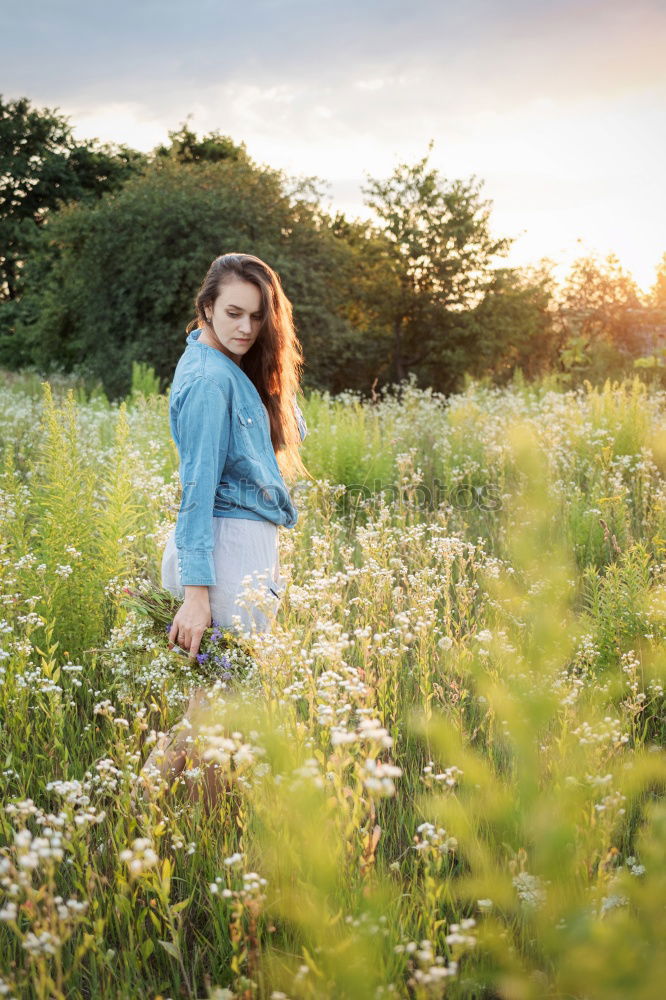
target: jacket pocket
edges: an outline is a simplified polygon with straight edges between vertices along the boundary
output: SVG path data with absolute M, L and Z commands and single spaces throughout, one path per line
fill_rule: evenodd
M 237 409 L 237 418 L 242 427 L 249 432 L 254 432 L 255 430 L 259 430 L 259 422 L 257 417 L 253 411 L 246 407 Z
M 260 419 L 257 413 L 249 408 L 245 407 L 238 409 L 236 414 L 237 424 L 240 430 L 240 439 L 255 450 L 257 450 L 261 447 L 262 437 Z

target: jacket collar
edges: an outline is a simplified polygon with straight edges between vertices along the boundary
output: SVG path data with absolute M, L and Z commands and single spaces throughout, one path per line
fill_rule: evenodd
M 244 370 L 223 352 L 204 343 L 198 346 L 212 350 L 217 355 L 223 359 L 223 363 L 225 363 L 239 375 L 242 381 L 245 381 L 251 389 L 250 390 L 261 403 L 261 398 L 255 385 Z M 186 339 L 187 345 L 197 344 L 202 330 L 198 328 L 189 333 Z
M 241 372 L 244 370 L 238 365 L 222 351 L 207 344 L 201 342 L 200 346 L 208 348 L 214 351 L 236 370 Z M 189 333 L 186 339 L 186 344 L 195 344 L 199 342 L 199 338 L 202 331 L 199 327 Z

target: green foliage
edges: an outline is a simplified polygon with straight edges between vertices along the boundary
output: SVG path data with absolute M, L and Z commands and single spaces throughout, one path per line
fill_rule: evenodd
M 170 144 L 156 147 L 153 155 L 157 158 L 170 158 L 182 163 L 207 162 L 218 162 L 229 159 L 249 161 L 244 142 L 237 146 L 230 137 L 221 135 L 217 130 L 199 139 L 185 121 L 178 130 L 169 131 Z
M 117 190 L 130 176 L 140 170 L 145 160 L 143 155 L 123 146 L 116 148 L 91 142 L 79 143 L 74 140 L 67 118 L 50 109 L 34 109 L 26 98 L 4 102 L 0 96 L 0 248 L 0 334 L 0 358 L 2 363 L 10 363 L 13 326 L 17 311 L 12 306 L 25 288 L 24 269 L 26 259 L 38 243 L 39 232 L 51 212 L 66 203 L 99 196 L 104 192 Z
M 489 227 L 489 203 L 479 200 L 479 184 L 457 180 L 449 183 L 440 177 L 438 171 L 426 167 L 432 141 L 426 156 L 412 166 L 401 163 L 387 180 L 370 179 L 364 189 L 367 203 L 376 213 L 383 227 L 386 276 L 375 302 L 376 312 L 393 339 L 390 348 L 396 381 L 402 380 L 408 371 L 423 364 L 451 327 L 451 311 L 470 306 L 489 281 L 494 256 L 508 252 L 510 240 L 491 238 Z
M 132 377 L 130 394 L 133 399 L 138 395 L 151 395 L 158 394 L 160 390 L 160 381 L 155 372 L 152 366 L 146 363 L 132 360 Z
M 565 331 L 568 336 L 576 336 L 582 339 L 590 349 L 598 347 L 603 343 L 627 350 L 636 349 L 641 315 L 641 295 L 635 281 L 622 267 L 616 255 L 610 253 L 603 262 L 593 256 L 583 257 L 574 261 L 563 289 L 560 310 Z
M 630 372 L 632 368 L 649 368 L 659 356 L 666 333 L 666 308 L 661 295 L 661 270 L 650 294 L 642 294 L 631 275 L 623 269 L 616 255 L 610 253 L 603 261 L 593 254 L 574 261 L 558 298 L 554 323 L 559 332 L 559 358 L 562 369 L 569 374 L 571 383 L 587 379 L 596 383 Z
M 47 632 L 60 649 L 66 648 L 74 656 L 86 647 L 97 644 L 117 620 L 122 582 L 135 570 L 141 559 L 133 543 L 148 510 L 142 511 L 133 477 L 135 465 L 125 403 L 121 403 L 115 418 L 109 419 L 108 401 L 97 397 L 81 405 L 96 407 L 109 434 L 102 447 L 107 446 L 100 476 L 98 461 L 90 453 L 88 442 L 77 418 L 77 405 L 71 388 L 59 405 L 48 382 L 43 382 L 43 407 L 22 475 L 33 484 L 29 491 L 19 483 L 13 446 L 6 447 L 3 489 L 14 498 L 16 517 L 7 523 L 12 557 L 18 561 L 31 552 L 19 576 L 21 586 L 36 596 L 36 609 L 43 619 L 44 634 L 39 627 L 34 634 L 40 639 Z
M 303 402 L 315 481 L 301 484 L 298 524 L 280 537 L 280 564 L 289 584 L 273 632 L 253 638 L 255 666 L 236 690 L 198 687 L 199 677 L 174 668 L 161 631 L 171 598 L 156 609 L 153 630 L 122 590 L 157 578 L 161 547 L 177 511 L 176 457 L 169 441 L 166 396 L 140 393 L 119 405 L 97 397 L 77 404 L 61 379 L 37 399 L 29 376 L 3 383 L 0 572 L 3 607 L 0 631 L 0 866 L 0 988 L 14 996 L 238 996 L 336 1000 L 516 997 L 646 998 L 658 995 L 665 970 L 661 941 L 666 869 L 664 681 L 666 677 L 666 515 L 663 509 L 666 427 L 662 398 L 631 382 L 573 393 L 518 377 L 502 389 L 470 379 L 464 392 L 445 400 L 410 383 L 369 403 L 314 391 Z M 445 503 L 424 511 L 413 501 L 436 474 L 450 484 L 495 482 L 502 502 L 482 538 L 477 520 Z M 337 503 L 345 486 L 365 471 L 379 474 L 395 493 L 348 513 Z M 569 510 L 572 496 L 600 527 L 583 566 Z M 142 761 L 155 761 L 146 802 L 137 793 Z M 169 751 L 180 754 L 180 768 L 169 772 Z
M 653 290 L 644 297 L 613 255 L 601 262 L 592 257 L 576 260 L 562 289 L 556 287 L 550 261 L 523 270 L 498 265 L 512 240 L 491 235 L 490 202 L 482 199 L 479 180 L 448 180 L 428 165 L 429 152 L 414 164 L 400 163 L 387 179 L 370 178 L 363 189 L 376 221 L 350 220 L 322 209 L 322 181 L 316 177 L 294 178 L 251 161 L 245 145 L 216 130 L 198 137 L 186 121 L 147 156 L 127 148 L 74 142 L 67 119 L 48 109 L 33 109 L 26 98 L 0 104 L 0 172 L 4 195 L 0 218 L 0 363 L 15 369 L 36 367 L 42 374 L 72 373 L 116 399 L 131 392 L 133 362 L 152 366 L 161 387 L 167 384 L 182 346 L 196 291 L 213 256 L 235 248 L 257 254 L 274 265 L 294 306 L 294 317 L 305 356 L 305 388 L 338 393 L 351 389 L 367 397 L 413 376 L 417 385 L 452 394 L 464 388 L 466 376 L 501 386 L 520 373 L 529 380 L 549 374 L 564 388 L 621 377 L 636 367 L 646 384 L 666 385 L 666 369 L 659 363 L 666 330 L 663 262 Z
M 582 575 L 584 606 L 592 621 L 594 630 L 594 641 L 600 651 L 600 662 L 602 666 L 615 663 L 620 654 L 631 646 L 641 645 L 644 634 L 652 630 L 648 612 L 651 583 L 650 569 L 651 557 L 644 545 L 638 543 L 619 555 L 617 561 L 609 563 L 602 575 L 592 565 L 585 568 Z
M 24 297 L 19 335 L 31 362 L 48 368 L 52 358 L 87 377 L 100 379 L 111 397 L 125 395 L 130 389 L 133 360 L 150 364 L 163 384 L 169 380 L 184 345 L 186 324 L 193 316 L 193 298 L 212 257 L 232 249 L 253 252 L 275 264 L 299 315 L 305 316 L 302 339 L 307 353 L 316 351 L 317 342 L 346 329 L 344 322 L 324 310 L 318 298 L 325 291 L 323 306 L 335 307 L 335 289 L 326 289 L 330 270 L 345 249 L 324 231 L 320 234 L 307 204 L 293 203 L 283 190 L 283 179 L 278 172 L 253 166 L 243 159 L 212 163 L 182 164 L 166 159 L 153 165 L 117 193 L 97 203 L 64 208 L 49 224 L 47 238 L 29 263 L 29 290 Z
M 393 466 L 390 449 L 385 449 L 382 445 L 390 428 L 387 421 L 380 422 L 377 414 L 352 393 L 333 398 L 327 393 L 311 393 L 308 398 L 307 411 L 308 426 L 312 424 L 313 432 L 306 437 L 303 448 L 303 458 L 307 466 L 330 476 L 333 482 L 342 483 L 349 487 L 359 486 L 371 491 L 376 480 L 386 485 L 393 480 Z

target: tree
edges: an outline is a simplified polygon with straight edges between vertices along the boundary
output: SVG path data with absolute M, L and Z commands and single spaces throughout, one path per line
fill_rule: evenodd
M 655 364 L 662 368 L 666 366 L 666 252 L 657 266 L 656 279 L 645 300 L 642 344 L 643 366 L 648 367 L 650 363 Z
M 26 98 L 5 102 L 0 94 L 0 301 L 14 302 L 22 292 L 22 268 L 27 255 L 50 212 L 67 203 L 118 189 L 128 178 L 142 168 L 146 158 L 125 146 L 116 148 L 91 142 L 76 143 L 67 119 L 52 109 L 34 109 Z
M 170 144 L 157 146 L 152 153 L 155 159 L 169 159 L 184 163 L 220 162 L 226 160 L 243 161 L 248 162 L 249 158 L 244 143 L 237 144 L 228 136 L 221 135 L 219 131 L 214 131 L 200 138 L 189 128 L 187 121 L 182 123 L 179 129 L 168 132 Z
M 517 269 L 497 268 L 482 298 L 473 308 L 457 313 L 452 317 L 450 332 L 438 344 L 430 364 L 422 373 L 441 391 L 456 391 L 461 388 L 464 375 L 469 374 L 477 377 L 490 376 L 497 382 L 507 382 L 518 369 L 530 380 L 551 369 L 558 357 L 559 335 L 554 322 L 554 305 L 553 298 L 555 283 L 548 262 L 543 262 L 538 267 Z
M 656 280 L 650 291 L 650 301 L 652 306 L 662 309 L 666 309 L 666 253 L 664 253 L 658 265 L 656 275 Z
M 387 181 L 372 181 L 366 189 L 381 224 L 332 216 L 322 209 L 319 177 L 292 177 L 252 162 L 244 146 L 215 131 L 199 138 L 186 123 L 169 135 L 170 143 L 135 161 L 128 150 L 125 174 L 96 147 L 71 145 L 66 120 L 39 112 L 33 126 L 42 129 L 41 151 L 33 165 L 40 177 L 60 169 L 64 181 L 44 185 L 44 196 L 29 213 L 17 194 L 9 217 L 13 226 L 22 211 L 29 231 L 19 269 L 23 294 L 0 305 L 0 314 L 13 307 L 13 323 L 0 341 L 0 364 L 74 372 L 100 381 L 112 397 L 129 391 L 133 361 L 151 364 L 165 389 L 184 344 L 184 326 L 194 316 L 193 299 L 212 257 L 233 250 L 257 254 L 274 266 L 294 307 L 295 326 L 305 354 L 304 385 L 334 392 L 352 388 L 368 393 L 415 370 L 420 380 L 441 391 L 455 391 L 467 371 L 504 380 L 518 366 L 529 376 L 543 369 L 554 350 L 549 283 L 545 277 L 492 266 L 492 257 L 506 252 L 509 241 L 490 237 L 488 203 L 480 201 L 476 182 L 446 182 L 427 166 L 427 156 L 412 167 L 402 164 Z M 19 155 L 15 191 L 27 172 Z M 50 127 L 54 151 L 45 154 Z M 27 105 L 14 118 L 33 115 Z
M 355 333 L 338 309 L 340 304 L 336 274 L 343 269 L 346 247 L 331 232 L 325 217 L 305 198 L 298 198 L 298 184 L 287 194 L 284 174 L 241 158 L 189 163 L 167 158 L 153 164 L 119 190 L 94 203 L 80 203 L 63 208 L 53 216 L 28 267 L 28 286 L 22 302 L 18 342 L 24 353 L 22 362 L 48 369 L 55 365 L 101 381 L 109 395 L 116 397 L 129 391 L 133 359 L 153 366 L 165 389 L 184 346 L 186 323 L 194 317 L 194 295 L 212 259 L 220 253 L 234 251 L 254 253 L 275 267 L 294 306 L 296 325 L 306 355 L 305 385 L 323 388 L 319 374 L 327 364 L 334 371 L 349 368 L 348 354 L 335 346 L 346 344 Z
M 390 331 L 392 368 L 396 379 L 401 381 L 408 370 L 427 363 L 439 341 L 450 329 L 453 312 L 471 308 L 483 294 L 492 278 L 492 258 L 508 252 L 509 239 L 494 239 L 489 232 L 489 202 L 479 201 L 480 184 L 474 180 L 445 182 L 436 169 L 427 169 L 427 160 L 433 145 L 431 140 L 426 156 L 414 165 L 400 164 L 386 181 L 371 178 L 363 189 L 367 203 L 379 217 L 384 241 L 375 248 L 384 264 L 384 270 L 391 280 L 382 282 L 373 305 L 378 321 Z
M 615 254 L 610 254 L 602 261 L 594 254 L 575 260 L 565 282 L 560 299 L 559 314 L 564 330 L 569 339 L 578 338 L 586 351 L 593 351 L 609 345 L 620 354 L 636 353 L 639 345 L 643 303 L 640 292 L 632 276 L 624 270 Z

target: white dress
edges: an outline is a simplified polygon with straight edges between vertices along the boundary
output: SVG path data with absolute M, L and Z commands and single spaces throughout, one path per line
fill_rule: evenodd
M 214 549 L 213 554 L 217 584 L 208 587 L 212 619 L 215 623 L 228 627 L 234 626 L 233 615 L 239 615 L 241 630 L 248 635 L 254 626 L 255 631 L 269 631 L 279 606 L 284 586 L 279 567 L 278 525 L 269 521 L 211 515 L 213 523 Z M 161 570 L 162 586 L 179 599 L 183 599 L 186 593 L 180 582 L 174 524 L 168 537 L 163 555 Z M 242 608 L 238 602 L 243 590 L 243 580 L 248 574 L 251 578 L 250 586 L 262 591 L 261 607 L 254 605 Z

